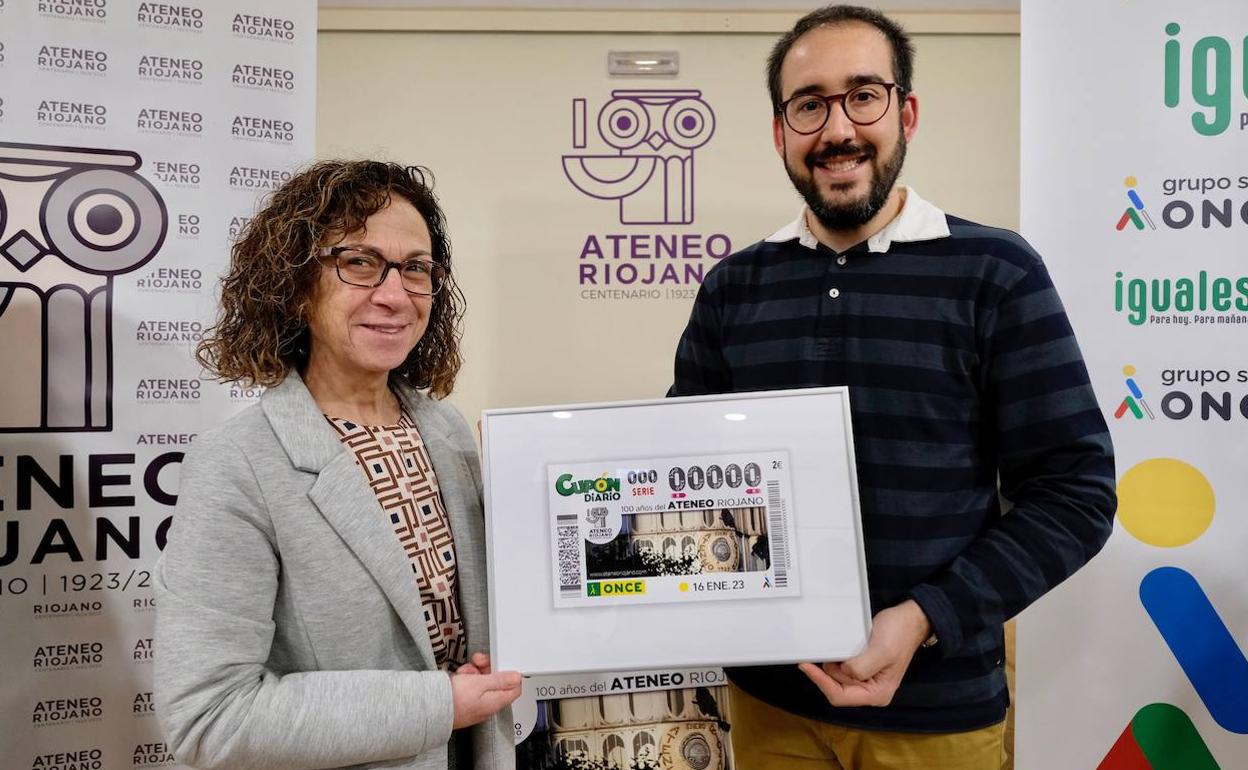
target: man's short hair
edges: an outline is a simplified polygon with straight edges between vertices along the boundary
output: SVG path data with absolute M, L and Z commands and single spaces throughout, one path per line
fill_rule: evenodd
M 780 80 L 780 72 L 785 58 L 796 41 L 806 33 L 816 28 L 851 22 L 862 22 L 873 26 L 882 32 L 892 47 L 894 78 L 904 93 L 912 90 L 914 47 L 910 37 L 900 25 L 877 10 L 853 5 L 830 5 L 811 12 L 797 21 L 794 27 L 777 41 L 768 58 L 767 66 L 768 88 L 773 109 L 777 109 L 782 99 Z

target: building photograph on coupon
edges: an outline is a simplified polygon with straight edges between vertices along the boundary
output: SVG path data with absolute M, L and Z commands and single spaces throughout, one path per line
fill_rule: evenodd
M 615 538 L 603 545 L 586 541 L 586 570 L 588 580 L 676 575 L 692 575 L 716 572 L 757 572 L 770 570 L 771 558 L 768 536 L 766 507 L 750 507 L 658 512 L 622 516 L 621 528 Z
M 584 697 L 539 702 L 536 726 L 528 738 L 517 746 L 517 770 L 730 770 L 734 767 L 731 756 L 728 716 L 728 687 L 712 686 Z

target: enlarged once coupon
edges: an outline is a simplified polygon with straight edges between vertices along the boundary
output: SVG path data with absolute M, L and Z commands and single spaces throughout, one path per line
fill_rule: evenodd
M 555 608 L 799 596 L 798 571 L 793 547 L 792 490 L 787 451 L 764 451 L 749 453 L 548 465 L 548 494 L 552 543 L 553 589 Z

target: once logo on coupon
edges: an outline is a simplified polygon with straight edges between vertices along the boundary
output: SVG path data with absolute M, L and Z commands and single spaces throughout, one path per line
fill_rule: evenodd
M 1248 276 L 1231 277 L 1212 275 L 1202 270 L 1195 276 L 1149 278 L 1127 277 L 1122 271 L 1115 274 L 1113 303 L 1116 312 L 1124 314 L 1131 325 L 1169 325 L 1190 327 L 1217 324 L 1248 324 Z
M 112 313 L 115 277 L 136 270 L 156 256 L 167 234 L 168 213 L 160 194 L 138 171 L 142 163 L 140 156 L 128 151 L 0 142 L 0 319 L 8 336 L 30 341 L 24 348 L 11 348 L 6 363 L 6 386 L 25 380 L 19 387 L 6 388 L 6 398 L 0 400 L 0 432 L 110 430 L 112 419 L 113 354 Z
M 37 12 L 46 16 L 79 20 L 104 21 L 107 17 L 107 0 L 37 0 Z
M 601 597 L 635 595 L 641 595 L 646 593 L 646 581 L 637 579 L 627 579 L 625 580 L 597 581 L 589 581 L 586 588 L 588 597 Z
M 234 15 L 231 28 L 234 35 L 256 39 L 291 42 L 295 39 L 295 23 L 289 19 L 252 14 L 239 13 Z
M 39 646 L 33 655 L 32 668 L 39 671 L 78 668 L 92 668 L 101 666 L 104 661 L 104 646 L 100 641 L 52 644 Z
M 132 753 L 132 768 L 147 768 L 168 766 L 175 763 L 175 759 L 167 744 L 163 742 L 145 743 L 136 745 Z
M 588 479 L 574 480 L 573 474 L 562 474 L 555 481 L 555 491 L 562 496 L 566 497 L 578 494 L 585 494 L 585 501 L 608 500 L 616 500 L 620 499 L 621 480 L 604 475 L 594 479 Z
M 30 770 L 103 770 L 104 766 L 102 749 L 96 748 L 82 748 L 73 750 L 37 755 L 31 760 Z
M 31 721 L 32 725 L 37 726 L 95 721 L 103 718 L 103 703 L 101 698 L 97 696 L 84 697 L 63 698 L 38 701 L 32 710 Z
M 1231 124 L 1236 102 L 1241 110 L 1248 105 L 1248 51 L 1248 37 L 1243 37 L 1239 48 L 1240 67 L 1233 66 L 1235 52 L 1228 38 L 1213 35 L 1200 38 L 1192 47 L 1190 55 L 1190 97 L 1200 107 L 1191 113 L 1191 122 L 1194 129 L 1203 136 L 1221 135 Z M 1172 21 L 1164 29 L 1169 39 L 1164 46 L 1164 103 L 1167 108 L 1176 108 L 1181 104 L 1184 93 L 1183 44 L 1179 38 L 1182 26 Z M 1240 111 L 1238 121 L 1240 130 L 1248 129 L 1248 111 Z M 1237 71 L 1241 80 L 1239 94 L 1235 93 L 1234 79 Z
M 60 72 L 89 73 L 105 74 L 108 69 L 108 55 L 106 51 L 68 46 L 40 45 L 36 58 L 36 66 L 42 69 Z
M 178 4 L 147 2 L 140 2 L 137 12 L 137 20 L 139 24 L 149 26 L 185 30 L 202 31 L 204 24 L 203 12 L 201 8 Z

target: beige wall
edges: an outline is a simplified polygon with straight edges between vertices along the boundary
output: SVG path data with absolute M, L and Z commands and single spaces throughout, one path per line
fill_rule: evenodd
M 635 231 L 727 233 L 737 249 L 769 234 L 794 216 L 799 205 L 772 147 L 761 65 L 775 32 L 648 34 L 613 32 L 336 31 L 327 28 L 323 11 L 318 64 L 318 155 L 385 158 L 432 167 L 448 217 L 456 267 L 469 306 L 465 337 L 466 364 L 453 400 L 471 420 L 482 408 L 661 396 L 669 383 L 673 350 L 690 308 L 688 299 L 602 302 L 580 299 L 576 262 L 586 235 Z M 1006 32 L 960 34 L 958 16 L 947 13 L 916 26 L 943 32 L 916 34 L 920 130 L 910 149 L 904 179 L 947 210 L 972 219 L 1015 228 L 1018 220 L 1018 38 L 1008 24 L 989 26 Z M 689 227 L 643 228 L 619 226 L 611 204 L 583 197 L 563 178 L 559 155 L 571 151 L 570 104 L 572 97 L 589 98 L 591 119 L 613 88 L 698 87 L 717 113 L 715 138 L 696 153 L 697 221 Z M 608 78 L 604 69 L 607 50 L 679 50 L 683 69 L 678 79 L 659 83 Z M 338 10 L 333 28 L 383 26 Z

